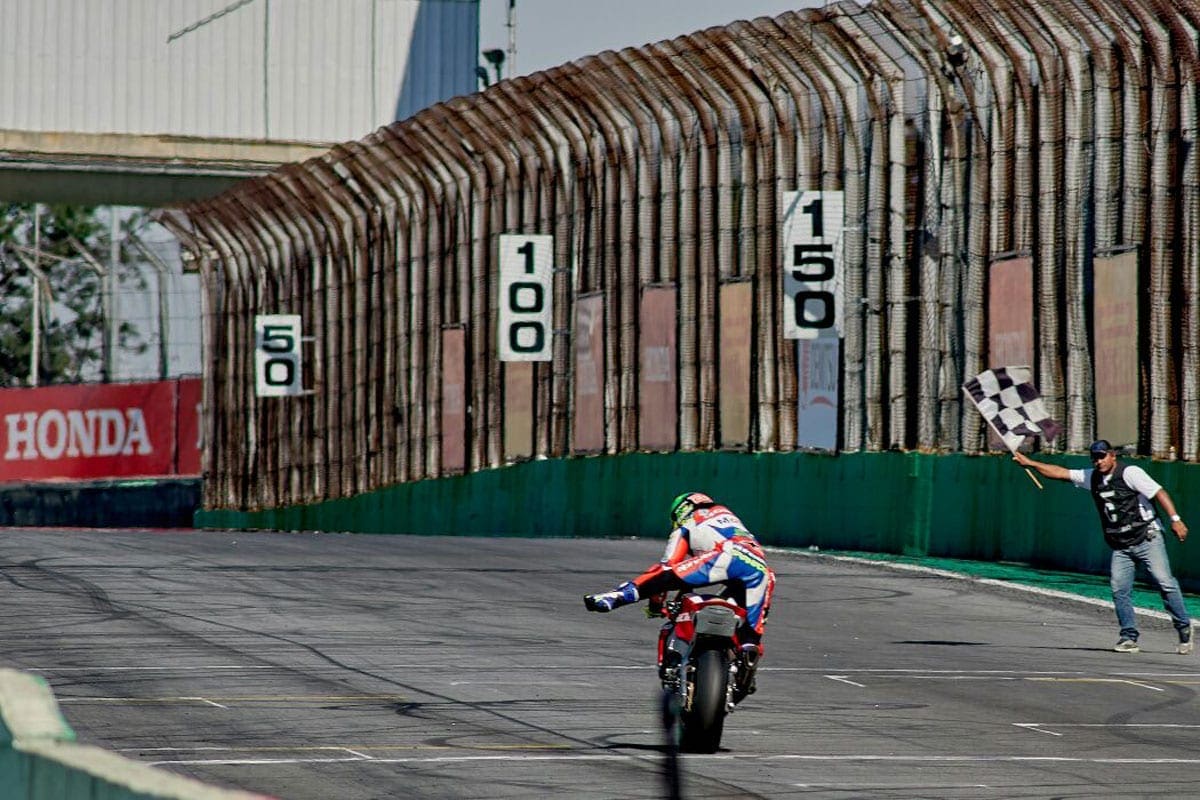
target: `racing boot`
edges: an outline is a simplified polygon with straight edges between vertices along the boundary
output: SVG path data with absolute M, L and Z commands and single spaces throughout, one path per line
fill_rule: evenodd
M 586 595 L 584 599 L 586 608 L 590 611 L 601 612 L 608 612 L 625 605 L 637 602 L 639 598 L 638 588 L 631 582 L 624 582 L 615 589 L 608 592 Z
M 761 645 L 752 642 L 741 645 L 737 654 L 738 672 L 732 699 L 735 704 L 739 703 L 747 696 L 756 692 L 756 670 L 762 654 Z

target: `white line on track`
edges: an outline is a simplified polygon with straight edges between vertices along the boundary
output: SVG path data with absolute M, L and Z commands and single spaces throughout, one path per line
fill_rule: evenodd
M 369 695 L 265 695 L 223 696 L 219 698 L 227 703 L 274 703 L 283 702 L 306 703 L 373 703 L 403 701 L 409 699 L 404 695 L 389 694 Z M 169 704 L 198 702 L 221 708 L 230 708 L 209 698 L 192 696 L 121 697 L 99 696 L 67 696 L 57 698 L 60 704 L 72 703 L 87 704 Z
M 452 687 L 465 686 L 498 686 L 509 688 L 513 687 L 513 682 L 510 678 L 503 680 L 490 680 L 475 681 L 469 680 L 451 681 L 447 684 Z M 595 687 L 596 683 L 585 681 L 569 681 L 537 680 L 531 681 L 522 679 L 521 685 L 555 686 L 553 687 L 570 686 Z
M 1110 609 L 1114 609 L 1113 602 L 1077 594 L 1025 584 L 1018 581 L 979 577 L 974 575 L 915 564 L 911 564 L 809 551 L 792 548 L 764 547 L 765 552 L 793 556 L 841 561 L 897 571 L 919 573 L 1013 590 Z M 1138 614 L 1162 620 L 1171 620 L 1167 612 L 1140 606 L 1136 610 Z
M 20 669 L 29 672 L 47 672 L 60 673 L 122 671 L 195 671 L 222 670 L 234 671 L 251 670 L 282 670 L 296 668 L 293 666 L 277 665 L 126 665 L 124 666 L 94 666 L 72 667 L 25 667 Z
M 836 675 L 825 675 L 826 678 L 835 681 L 840 682 L 860 688 L 866 688 L 865 684 L 855 682 L 848 679 L 844 676 Z
M 239 754 L 321 752 L 346 752 L 361 758 L 374 760 L 379 757 L 362 752 L 367 750 L 386 751 L 404 750 L 409 751 L 449 751 L 463 749 L 445 745 L 397 744 L 354 744 L 350 745 L 275 745 L 271 746 L 251 745 L 247 746 L 225 745 L 170 746 L 154 747 L 135 747 L 117 748 L 115 752 L 148 754 L 153 753 L 234 753 Z M 512 745 L 474 745 L 469 749 L 510 752 L 543 750 L 566 751 L 571 746 L 552 744 L 541 745 L 531 744 L 516 744 Z M 642 734 L 653 734 L 659 731 L 643 730 Z
M 996 681 L 1041 680 L 1051 681 L 1062 679 L 1054 678 L 1033 677 L 1018 675 L 989 675 L 967 674 L 909 674 L 895 677 L 917 680 L 978 681 L 992 680 Z
M 1027 680 L 1035 682 L 1078 683 L 1104 683 L 1123 684 L 1154 691 L 1161 692 L 1166 690 L 1143 682 L 1121 678 L 1052 678 L 1032 677 Z
M 1047 729 L 1050 728 L 1148 728 L 1195 729 L 1200 728 L 1200 724 L 1172 723 L 1044 723 L 1011 723 L 1016 727 L 1051 736 L 1062 737 L 1063 733 Z M 837 680 L 839 676 L 825 676 Z
M 272 665 L 138 665 L 116 666 L 50 667 L 17 667 L 27 672 L 56 673 L 143 671 L 183 672 L 220 670 L 227 671 L 256 670 L 343 670 L 343 666 L 292 663 Z M 837 669 L 835 674 L 923 675 L 1034 676 L 1083 676 L 1090 673 L 1077 670 L 966 670 L 907 668 L 876 668 L 845 667 Z M 644 671 L 657 669 L 654 664 L 619 665 L 609 664 L 532 664 L 528 665 L 511 665 L 504 668 L 517 670 L 526 669 L 575 671 L 585 668 L 589 670 Z M 358 669 L 424 671 L 444 671 L 450 669 L 466 672 L 495 672 L 495 667 L 474 667 L 460 663 L 450 664 L 431 664 L 427 662 L 420 664 L 357 665 Z M 1200 678 L 1200 670 L 1188 672 L 1134 672 L 1117 670 L 1106 674 L 1115 676 L 1153 678 Z M 829 674 L 830 667 L 794 667 L 764 664 L 760 670 L 781 673 L 806 673 Z
M 1019 727 L 1039 733 L 1059 737 L 1063 736 L 1064 734 L 1044 729 L 1040 723 L 1013 723 L 1013 725 Z
M 874 763 L 952 764 L 961 763 L 1093 764 L 1145 766 L 1170 764 L 1200 766 L 1200 758 L 1101 758 L 1054 756 L 963 755 L 841 755 L 795 754 L 759 755 L 747 754 L 720 754 L 708 755 L 686 754 L 681 756 L 684 760 L 754 762 L 787 761 L 841 763 L 861 762 Z M 507 754 L 502 755 L 365 758 L 320 758 L 184 759 L 147 762 L 157 766 L 174 765 L 263 765 L 340 763 L 401 764 L 445 764 L 487 762 L 524 762 L 645 761 L 648 756 L 619 754 L 562 754 L 528 755 Z
M 894 784 L 833 783 L 796 783 L 791 786 L 804 789 L 827 789 L 847 791 L 882 790 L 894 791 L 914 788 L 909 786 L 901 786 Z M 921 786 L 922 790 L 927 791 L 931 788 L 940 790 L 963 789 L 990 789 L 991 786 L 984 784 L 939 784 L 929 787 Z
M 232 759 L 164 760 L 145 762 L 152 766 L 185 765 L 210 765 L 239 766 L 336 763 L 378 763 L 380 760 L 355 757 L 345 758 L 316 758 L 294 759 Z
M 198 701 L 218 708 L 227 709 L 229 707 L 203 697 L 181 697 L 180 700 L 191 700 Z
M 276 751 L 296 751 L 300 750 L 352 752 L 349 747 L 340 745 L 302 745 L 292 746 L 282 745 L 267 747 L 258 746 L 248 747 L 241 747 L 225 745 L 207 745 L 187 747 L 168 746 L 158 747 L 137 747 L 117 748 L 116 752 L 158 753 L 165 752 L 240 752 L 269 750 Z M 354 754 L 365 758 L 370 757 L 359 753 Z
M 269 664 L 265 665 L 145 665 L 58 667 L 18 667 L 25 672 L 50 673 L 129 672 L 138 671 L 184 672 L 201 671 L 240 671 L 263 670 L 289 671 L 300 669 L 311 671 L 342 671 L 344 666 L 325 664 L 320 665 L 304 664 Z M 450 669 L 462 671 L 496 671 L 491 667 L 474 667 L 460 663 L 432 664 L 426 662 L 418 664 L 357 665 L 358 669 L 422 671 L 433 671 L 440 672 Z M 581 669 L 596 670 L 624 670 L 645 671 L 658 669 L 654 664 L 614 665 L 574 664 L 560 665 L 538 664 L 534 665 L 507 667 L 513 669 L 565 670 L 576 671 Z M 775 667 L 774 671 L 793 671 L 792 668 Z M 1200 677 L 1200 673 L 1194 673 L 1192 677 Z
M 877 675 L 895 680 L 966 681 L 1022 681 L 1056 683 L 1106 683 L 1123 684 L 1158 692 L 1166 691 L 1164 689 L 1141 681 L 1118 677 L 1087 676 L 1080 673 L 1022 673 L 1018 672 L 1010 674 L 1006 671 L 974 671 L 876 670 L 842 670 L 858 677 L 864 675 Z M 866 685 L 852 680 L 845 674 L 824 674 L 825 678 L 865 689 Z
M 1040 723 L 1013 723 L 1016 727 L 1035 728 L 1039 727 L 1054 728 L 1164 728 L 1193 729 L 1200 728 L 1200 724 L 1174 723 L 1059 723 L 1044 722 Z
M 1090 673 L 1077 670 L 1040 671 L 1036 670 L 1008 670 L 992 669 L 986 670 L 907 668 L 850 668 L 838 668 L 835 674 L 924 675 L 953 675 L 1004 676 L 1009 675 L 1021 677 L 1030 676 L 1083 676 Z M 817 672 L 829 674 L 830 670 L 827 666 L 822 668 L 776 667 L 775 671 L 788 672 Z M 1136 673 L 1143 677 L 1153 677 L 1159 673 Z M 1197 677 L 1200 673 L 1185 673 L 1190 677 Z M 1131 673 L 1114 672 L 1113 675 L 1130 675 Z M 1179 673 L 1160 673 L 1165 676 L 1173 676 Z

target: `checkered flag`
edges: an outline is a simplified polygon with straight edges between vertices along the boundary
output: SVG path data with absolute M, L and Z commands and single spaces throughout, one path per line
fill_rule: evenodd
M 962 388 L 1010 451 L 1016 451 L 1028 436 L 1040 436 L 1049 441 L 1053 440 L 1061 430 L 1061 426 L 1049 416 L 1038 391 L 1032 382 L 1030 368 L 1023 366 L 1007 366 L 984 371 L 965 383 Z

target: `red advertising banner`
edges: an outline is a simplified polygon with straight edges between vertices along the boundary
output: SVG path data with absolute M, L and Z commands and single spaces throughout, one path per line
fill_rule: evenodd
M 178 400 L 176 412 L 177 448 L 177 474 L 182 475 L 200 475 L 202 470 L 202 456 L 204 441 L 202 423 L 202 381 L 199 377 L 178 379 Z
M 92 480 L 116 478 L 199 474 L 199 379 L 145 383 L 71 385 L 0 390 L 0 483 L 51 480 Z M 190 429 L 189 447 L 179 448 L 179 429 Z M 186 383 L 191 402 L 186 408 L 180 404 L 181 384 Z
M 727 449 L 744 447 L 749 442 L 751 413 L 752 305 L 752 285 L 748 280 L 721 284 L 719 291 L 719 357 L 720 380 L 719 405 L 721 446 Z
M 1094 291 L 1095 391 L 1097 434 L 1118 445 L 1136 444 L 1138 440 L 1139 402 L 1138 313 L 1138 255 L 1135 250 L 1109 258 L 1097 258 L 1094 263 Z
M 576 363 L 574 390 L 574 439 L 573 448 L 575 452 L 597 452 L 603 450 L 605 443 L 605 407 L 604 316 L 603 295 L 593 294 L 579 297 L 576 303 L 575 351 Z
M 1032 261 L 1029 257 L 992 262 L 989 277 L 988 306 L 988 367 L 1033 365 L 1034 347 L 1033 312 L 1033 280 Z
M 462 326 L 442 328 L 441 435 L 441 470 L 443 474 L 462 472 L 466 466 L 466 399 L 465 330 Z
M 678 421 L 676 327 L 677 329 L 676 289 L 672 287 L 645 287 L 642 294 L 640 313 L 639 392 L 639 446 L 645 450 L 674 450 L 677 446 L 676 430 Z
M 992 262 L 989 272 L 988 305 L 988 355 L 985 363 L 986 367 L 1017 366 L 1033 366 L 1035 340 L 1033 318 L 1033 270 L 1031 258 L 1025 257 Z M 989 426 L 987 433 L 988 449 L 1004 451 L 1008 449 Z
M 503 435 L 504 456 L 508 460 L 515 460 L 529 457 L 533 454 L 534 378 L 533 362 L 503 361 L 504 382 Z

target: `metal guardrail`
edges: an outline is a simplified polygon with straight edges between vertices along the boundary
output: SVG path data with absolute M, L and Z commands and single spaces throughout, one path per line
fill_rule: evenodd
M 144 764 L 94 746 L 77 744 L 74 732 L 62 716 L 52 690 L 43 678 L 11 669 L 0 669 L 0 785 L 4 786 L 5 797 L 14 800 L 75 800 L 80 797 L 101 797 L 113 800 L 272 800 L 267 795 L 209 786 L 197 780 Z

